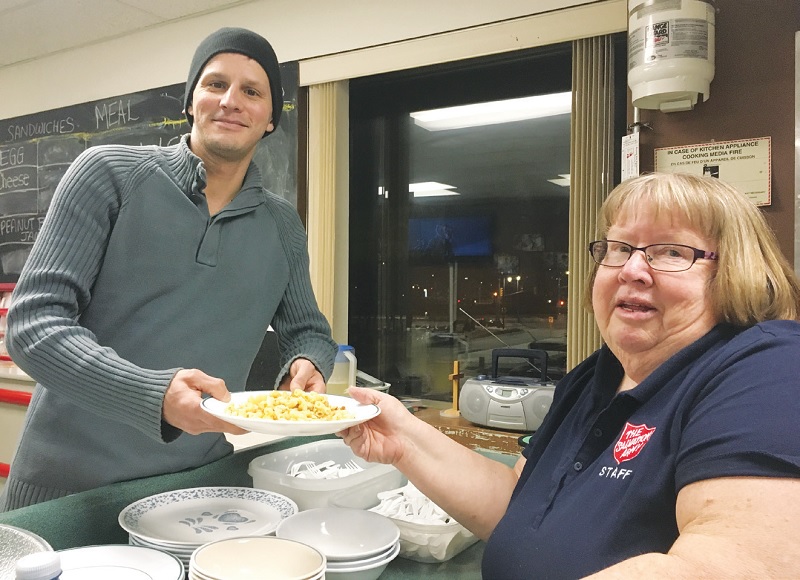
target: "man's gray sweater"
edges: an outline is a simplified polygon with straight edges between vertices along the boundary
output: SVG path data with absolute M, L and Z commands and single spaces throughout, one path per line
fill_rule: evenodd
M 277 332 L 283 365 L 279 378 L 297 356 L 310 359 L 327 379 L 331 371 L 336 350 L 326 318 L 319 312 L 309 279 L 306 235 L 295 209 L 288 202 L 262 189 L 259 171 L 252 163 L 240 192 L 218 215 L 209 216 L 204 194 L 205 169 L 200 159 L 190 152 L 185 136 L 176 147 L 99 146 L 84 151 L 62 179 L 16 288 L 8 319 L 7 347 L 15 363 L 38 382 L 0 507 L 6 510 L 119 481 L 182 470 L 210 462 L 233 450 L 222 434 L 190 436 L 161 421 L 164 392 L 177 370 L 193 367 L 224 380 L 230 391 L 242 391 L 268 325 Z

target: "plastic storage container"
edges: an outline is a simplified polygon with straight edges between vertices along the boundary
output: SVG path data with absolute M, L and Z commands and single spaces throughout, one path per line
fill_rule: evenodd
M 356 386 L 366 388 L 370 388 L 379 391 L 388 393 L 390 388 L 391 384 L 376 378 L 360 370 L 357 370 L 356 377 Z
M 336 395 L 344 395 L 347 388 L 356 385 L 357 365 L 357 361 L 353 347 L 348 345 L 340 345 L 336 356 L 333 370 L 327 385 L 326 393 Z
M 402 476 L 394 466 L 367 462 L 357 457 L 341 439 L 329 439 L 315 442 L 260 456 L 250 462 L 248 472 L 253 479 L 253 487 L 283 494 L 296 502 L 300 510 L 330 506 L 330 499 L 336 494 L 348 489 L 365 485 L 376 493 L 397 487 Z M 291 476 L 287 472 L 294 464 L 303 461 L 312 461 L 320 463 L 330 460 L 342 465 L 349 461 L 353 461 L 365 470 L 341 478 L 331 479 L 304 479 Z
M 400 529 L 400 549 L 399 556 L 411 560 L 427 563 L 445 562 L 476 542 L 478 538 L 458 522 L 447 524 L 422 524 L 389 517 Z M 339 507 L 369 509 L 380 504 L 377 494 L 388 489 L 395 489 L 405 486 L 409 481 L 397 470 L 391 487 L 380 489 L 372 482 L 367 482 L 336 494 L 331 499 L 332 506 Z

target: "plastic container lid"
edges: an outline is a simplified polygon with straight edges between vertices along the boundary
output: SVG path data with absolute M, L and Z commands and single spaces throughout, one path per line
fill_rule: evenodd
M 354 347 L 349 345 L 340 345 L 339 344 L 338 349 L 340 352 L 345 351 L 354 351 Z
M 20 558 L 16 563 L 16 580 L 53 580 L 58 579 L 62 571 L 60 557 L 59 553 L 47 551 L 31 554 Z

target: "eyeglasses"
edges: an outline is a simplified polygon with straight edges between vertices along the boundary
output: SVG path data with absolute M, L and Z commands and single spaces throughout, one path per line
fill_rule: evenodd
M 601 240 L 591 242 L 588 247 L 590 253 L 593 259 L 597 264 L 608 267 L 623 267 L 636 250 L 641 251 L 645 254 L 648 264 L 654 271 L 675 272 L 689 270 L 697 259 L 718 260 L 718 254 L 689 246 L 677 244 L 653 244 L 643 247 L 636 247 L 620 241 L 612 240 Z

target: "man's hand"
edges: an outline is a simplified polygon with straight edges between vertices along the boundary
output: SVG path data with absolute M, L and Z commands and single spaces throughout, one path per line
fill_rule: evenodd
M 326 389 L 326 385 L 323 377 L 310 360 L 302 358 L 299 358 L 293 361 L 289 369 L 289 373 L 284 377 L 280 384 L 279 389 L 292 391 L 298 389 L 305 391 L 312 391 L 321 393 L 325 393 Z
M 205 393 L 215 398 L 226 402 L 230 400 L 230 394 L 223 380 L 208 375 L 197 369 L 184 369 L 177 372 L 170 383 L 165 394 L 162 413 L 164 420 L 171 425 L 187 433 L 194 435 L 209 432 L 224 432 L 238 435 L 247 433 L 247 431 L 222 420 L 212 415 L 201 408 L 202 394 Z

